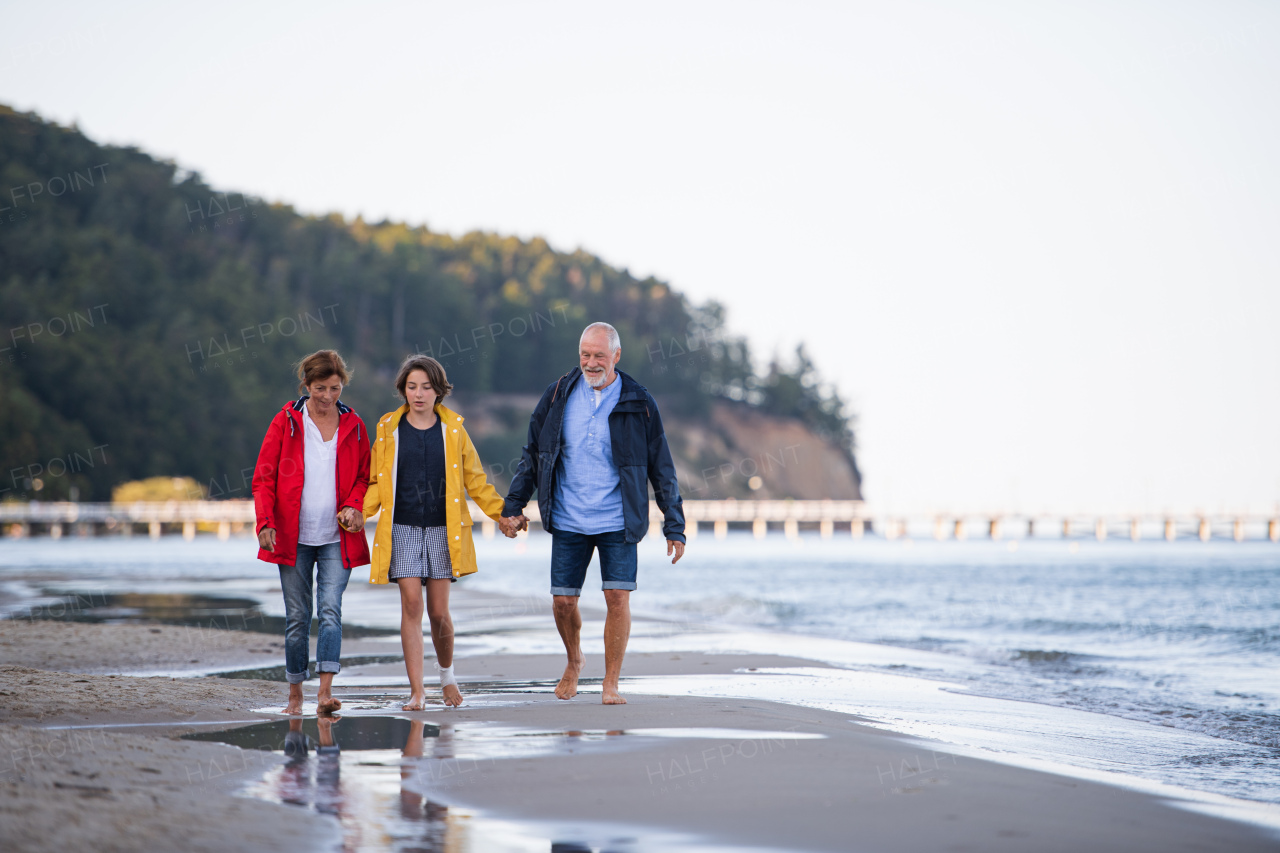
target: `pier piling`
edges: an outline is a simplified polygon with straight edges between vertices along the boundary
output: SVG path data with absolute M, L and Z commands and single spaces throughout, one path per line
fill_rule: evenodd
M 1157 515 L 1122 508 L 1106 512 L 1023 512 L 999 507 L 969 511 L 949 507 L 917 511 L 879 510 L 860 501 L 824 500 L 725 500 L 685 500 L 685 537 L 695 539 L 704 524 L 711 525 L 717 540 L 727 539 L 730 525 L 750 529 L 755 538 L 766 538 L 771 525 L 791 540 L 801 539 L 801 531 L 816 530 L 823 539 L 832 539 L 837 529 L 847 529 L 852 539 L 861 539 L 874 530 L 885 540 L 910 539 L 913 530 L 941 541 L 966 540 L 971 522 L 993 540 L 1019 538 L 1024 529 L 1028 540 L 1059 524 L 1063 539 L 1075 540 L 1088 531 L 1100 542 L 1111 533 L 1137 542 L 1161 525 L 1164 538 L 1171 542 L 1196 534 L 1201 541 L 1213 540 L 1215 528 L 1220 539 L 1241 542 L 1262 538 L 1262 530 L 1270 542 L 1280 542 L 1280 516 L 1274 507 L 1250 509 L 1240 505 L 1211 514 L 1202 510 L 1164 511 Z M 255 509 L 252 500 L 209 501 L 106 503 L 58 501 L 0 502 L 0 534 L 12 538 L 48 534 L 52 539 L 66 536 L 131 535 L 145 531 L 153 540 L 175 530 L 191 541 L 199 531 L 209 531 L 221 540 L 254 535 Z M 497 525 L 472 504 L 467 507 L 486 540 L 496 536 Z M 655 540 L 663 540 L 663 512 L 651 501 L 648 536 Z M 531 522 L 541 524 L 537 504 L 525 508 Z

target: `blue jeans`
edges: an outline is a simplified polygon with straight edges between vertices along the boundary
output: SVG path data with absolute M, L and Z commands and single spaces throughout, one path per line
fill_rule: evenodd
M 338 673 L 342 637 L 341 614 L 341 600 L 351 573 L 343 567 L 339 542 L 316 546 L 298 543 L 295 566 L 279 565 L 279 569 L 286 610 L 286 679 L 291 684 L 298 684 L 308 679 L 309 647 L 309 632 L 312 619 L 313 571 L 314 566 L 319 629 L 317 653 L 317 671 Z
M 637 544 L 626 542 L 624 530 L 593 534 L 586 534 L 556 529 L 553 533 L 551 565 L 551 595 L 580 596 L 593 551 L 599 550 L 602 582 L 602 589 L 635 590 L 637 573 Z

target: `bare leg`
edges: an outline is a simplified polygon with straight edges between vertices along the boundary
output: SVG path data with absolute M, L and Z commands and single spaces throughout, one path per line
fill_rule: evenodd
M 319 674 L 320 682 L 318 693 L 318 714 L 329 714 L 341 708 L 342 703 L 331 696 L 331 689 L 334 673 L 330 672 L 323 672 Z
M 630 590 L 604 590 L 607 612 L 604 632 L 606 672 L 603 683 L 602 704 L 626 704 L 626 700 L 618 694 L 618 690 L 621 668 L 628 641 L 631 624 L 629 605 Z
M 424 735 L 425 723 L 420 720 L 410 720 L 410 732 L 403 751 L 403 757 L 421 758 L 424 751 Z M 402 779 L 410 778 L 412 773 L 407 764 L 402 766 Z
M 298 715 L 302 713 L 303 702 L 304 698 L 302 688 L 300 683 L 296 684 L 289 684 L 289 696 L 288 703 L 283 712 L 288 715 Z
M 329 747 L 334 745 L 334 741 L 332 735 L 332 725 L 341 717 L 318 717 L 317 722 L 319 741 L 321 746 Z
M 401 708 L 407 711 L 419 711 L 425 709 L 425 691 L 423 683 L 423 638 L 422 634 L 423 594 L 421 578 L 397 578 L 400 593 L 402 609 L 401 629 L 402 647 L 411 690 L 411 700 Z
M 449 595 L 452 582 L 450 579 L 427 579 L 427 609 L 433 644 L 439 666 L 446 668 L 453 664 L 454 630 L 449 609 Z M 443 685 L 442 691 L 445 704 L 452 707 L 462 704 L 462 698 L 457 685 Z
M 555 690 L 556 697 L 565 700 L 577 695 L 577 683 L 585 661 L 580 645 L 580 635 L 582 622 L 578 606 L 578 597 L 555 595 L 553 599 L 553 609 L 556 625 L 566 649 L 567 655 L 567 665 L 564 673 Z

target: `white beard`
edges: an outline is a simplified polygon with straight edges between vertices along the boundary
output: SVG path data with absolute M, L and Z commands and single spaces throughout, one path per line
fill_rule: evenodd
M 592 374 L 584 372 L 584 376 L 590 387 L 595 388 L 599 388 L 605 383 L 607 375 L 607 371 L 601 371 L 594 379 Z

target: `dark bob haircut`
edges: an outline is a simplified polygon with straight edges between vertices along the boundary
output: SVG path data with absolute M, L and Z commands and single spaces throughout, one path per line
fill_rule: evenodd
M 420 370 L 424 372 L 437 396 L 437 401 L 443 400 L 450 392 L 453 386 L 448 382 L 445 370 L 441 364 L 434 358 L 421 354 L 413 354 L 406 358 L 400 367 L 395 382 L 396 390 L 403 399 L 406 395 L 405 389 L 409 374 L 415 370 Z

